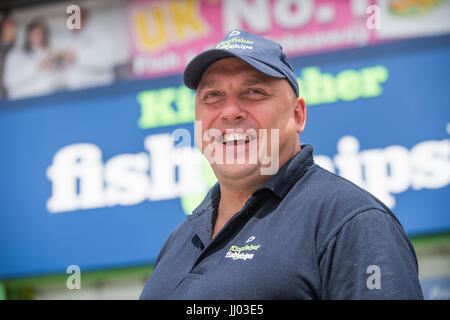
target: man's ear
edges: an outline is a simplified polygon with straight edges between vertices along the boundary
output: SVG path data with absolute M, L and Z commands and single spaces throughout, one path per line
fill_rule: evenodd
M 306 104 L 303 98 L 302 97 L 298 97 L 297 99 L 296 97 L 296 104 L 294 112 L 295 119 L 296 123 L 297 133 L 302 133 L 304 130 L 306 123 L 307 113 L 306 108 Z

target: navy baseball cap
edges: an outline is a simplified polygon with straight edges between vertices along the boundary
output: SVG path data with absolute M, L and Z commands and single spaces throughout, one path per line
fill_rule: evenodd
M 192 59 L 187 66 L 184 72 L 183 77 L 184 84 L 191 89 L 196 89 L 201 78 L 206 69 L 213 63 L 224 58 L 237 57 L 262 73 L 275 78 L 285 78 L 289 83 L 298 97 L 299 95 L 299 89 L 297 80 L 292 67 L 279 44 L 273 41 L 251 33 L 244 30 L 237 29 L 229 32 L 213 49 L 207 50 L 201 53 Z

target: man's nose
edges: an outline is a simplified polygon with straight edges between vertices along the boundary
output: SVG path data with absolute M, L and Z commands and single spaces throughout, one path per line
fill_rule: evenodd
M 243 120 L 247 118 L 247 114 L 245 110 L 237 99 L 231 99 L 227 101 L 227 102 L 222 108 L 221 112 L 221 116 L 222 120 L 232 121 Z

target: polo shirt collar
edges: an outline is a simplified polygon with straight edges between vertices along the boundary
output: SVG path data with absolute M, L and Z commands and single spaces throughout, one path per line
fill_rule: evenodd
M 306 144 L 301 146 L 301 150 L 290 160 L 274 175 L 260 188 L 254 193 L 261 191 L 259 190 L 267 189 L 273 192 L 280 199 L 284 197 L 293 186 L 304 174 L 309 166 L 310 166 L 314 163 L 313 158 L 313 148 L 310 144 Z
M 200 239 L 202 243 L 206 246 L 211 241 L 213 226 L 217 212 L 218 207 L 220 199 L 220 186 L 218 181 L 210 190 L 205 197 L 201 204 L 193 211 L 192 215 L 187 216 L 187 220 L 192 226 L 194 231 Z

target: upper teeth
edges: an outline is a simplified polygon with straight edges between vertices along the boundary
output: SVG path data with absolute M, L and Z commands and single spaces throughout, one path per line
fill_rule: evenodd
M 223 137 L 223 143 L 234 141 L 249 141 L 253 139 L 253 137 L 246 134 L 234 133 L 230 134 L 224 134 Z

